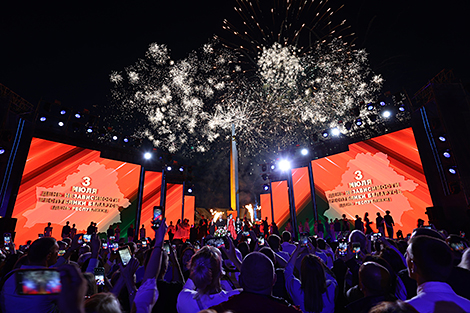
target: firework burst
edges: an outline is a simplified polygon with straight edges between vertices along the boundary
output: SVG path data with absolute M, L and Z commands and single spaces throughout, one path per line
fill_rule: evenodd
M 113 101 L 120 109 L 120 118 L 135 121 L 137 116 L 144 116 L 146 121 L 135 125 L 137 129 L 136 134 L 141 137 L 146 137 L 156 146 L 164 149 L 171 153 L 184 150 L 199 152 L 203 152 L 207 150 L 212 142 L 218 138 L 219 134 L 213 131 L 211 124 L 213 110 L 210 105 L 226 90 L 233 84 L 233 71 L 234 57 L 230 52 L 226 53 L 223 49 L 218 49 L 215 54 L 215 47 L 217 43 L 214 41 L 204 45 L 201 49 L 190 54 L 187 58 L 175 62 L 171 60 L 168 49 L 165 45 L 151 44 L 144 59 L 140 59 L 133 65 L 125 69 L 125 73 L 113 72 L 109 78 L 114 85 L 112 92 Z
M 234 8 L 239 18 L 231 21 L 224 20 L 223 29 L 227 31 L 227 35 L 223 37 L 225 44 L 245 56 L 249 63 L 256 64 L 255 58 L 266 47 L 270 47 L 277 43 L 285 47 L 294 47 L 300 55 L 305 53 L 319 42 L 327 38 L 331 38 L 335 36 L 348 36 L 345 31 L 349 28 L 345 20 L 337 21 L 335 15 L 342 7 L 335 9 L 331 8 L 328 0 L 293 0 L 281 1 L 237 0 L 237 4 Z
M 267 9 L 257 1 L 239 0 L 237 9 L 245 31 L 235 31 L 233 25 L 226 21 L 224 27 L 249 44 L 239 45 L 232 49 L 214 39 L 182 60 L 173 62 L 165 45 L 152 44 L 143 58 L 122 72 L 113 72 L 109 77 L 114 86 L 112 94 L 124 117 L 134 121 L 137 114 L 145 116 L 145 123 L 138 124 L 138 135 L 148 138 L 154 145 L 170 152 L 207 152 L 215 141 L 229 139 L 234 124 L 240 151 L 245 156 L 252 156 L 284 149 L 296 144 L 309 144 L 316 135 L 327 129 L 336 128 L 342 133 L 351 137 L 363 133 L 364 125 L 369 125 L 368 130 L 374 130 L 373 125 L 378 122 L 364 104 L 376 99 L 384 80 L 369 69 L 366 51 L 356 50 L 339 36 L 333 36 L 346 27 L 344 21 L 334 26 L 331 22 L 334 11 L 329 8 L 326 1 L 276 1 L 274 7 Z M 247 74 L 240 59 L 248 56 L 253 67 Z M 361 125 L 353 124 L 361 116 Z

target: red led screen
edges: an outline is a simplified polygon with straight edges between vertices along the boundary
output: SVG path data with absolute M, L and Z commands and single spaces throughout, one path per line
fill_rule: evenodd
M 176 223 L 182 217 L 183 185 L 181 184 L 167 184 L 167 186 L 165 216 L 168 225 L 172 221 L 174 226 Z
M 184 200 L 184 218 L 190 219 L 189 220 L 189 224 L 192 225 L 194 224 L 195 206 L 195 198 L 196 197 L 192 196 L 185 195 Z
M 79 233 L 85 231 L 91 221 L 96 222 L 99 230 L 104 232 L 110 224 L 122 222 L 122 216 L 134 205 L 133 215 L 129 220 L 135 217 L 135 201 L 137 194 L 140 171 L 140 166 L 132 164 L 100 158 L 100 152 L 37 138 L 33 138 L 28 155 L 12 217 L 17 218 L 16 237 L 17 244 L 23 244 L 28 240 L 33 240 L 43 233 L 47 223 L 51 222 L 53 229 L 53 237 L 60 238 L 62 227 L 66 221 L 70 221 L 70 225 L 75 224 Z M 129 225 L 121 225 L 122 231 Z
M 357 215 L 364 218 L 364 213 L 368 211 L 370 220 L 375 222 L 376 213 L 380 212 L 383 217 L 386 210 L 390 211 L 396 225 L 394 231 L 401 229 L 405 235 L 415 229 L 418 217 L 426 220 L 425 208 L 433 205 L 430 196 L 412 129 L 408 128 L 403 130 L 381 136 L 348 146 L 350 151 L 312 161 L 315 184 L 318 193 L 322 194 L 329 204 L 322 208 L 322 203 L 318 203 L 319 212 L 323 212 L 327 218 L 341 218 L 341 214 L 346 214 L 348 219 L 353 219 Z M 374 222 L 373 229 L 377 230 Z
M 161 192 L 162 174 L 161 172 L 156 172 L 146 171 L 145 174 L 144 181 L 143 200 L 141 214 L 140 222 L 140 226 L 143 224 L 147 230 L 147 232 L 150 230 L 152 225 L 151 222 L 153 218 L 153 207 L 160 205 Z
M 262 194 L 260 195 L 261 213 L 261 218 L 264 220 L 267 216 L 268 220 L 269 225 L 272 221 L 271 203 L 270 194 Z

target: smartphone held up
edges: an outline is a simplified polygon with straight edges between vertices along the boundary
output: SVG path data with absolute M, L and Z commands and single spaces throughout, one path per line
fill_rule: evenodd
M 164 216 L 164 208 L 161 206 L 154 206 L 153 212 L 152 227 L 154 229 L 158 229 L 162 223 Z
M 56 269 L 44 268 L 38 269 L 22 269 L 15 273 L 18 293 L 22 295 L 43 295 L 56 294 L 60 293 L 62 287 L 60 279 L 60 274 Z

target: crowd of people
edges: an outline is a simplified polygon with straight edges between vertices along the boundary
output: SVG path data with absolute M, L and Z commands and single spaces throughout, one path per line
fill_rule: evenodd
M 346 217 L 338 221 L 341 227 L 338 231 L 334 220 L 329 228 L 326 222 L 317 222 L 311 231 L 308 222 L 302 226 L 300 240 L 295 240 L 288 228 L 280 234 L 276 227 L 265 220 L 255 225 L 245 218 L 210 221 L 202 218 L 188 238 L 167 237 L 176 229 L 164 221 L 160 226 L 147 230 L 143 227 L 127 229 L 127 236 L 121 236 L 120 227 L 110 228 L 100 240 L 95 223 L 91 222 L 85 234 L 74 233 L 67 222 L 56 241 L 53 230 L 47 226 L 42 237 L 17 248 L 12 239 L 3 245 L 0 256 L 0 312 L 177 312 L 182 313 L 257 312 L 470 312 L 470 248 L 464 234 L 450 234 L 427 227 L 421 222 L 409 237 L 393 239 L 393 221 L 388 211 L 384 217 L 377 215 L 383 236 L 373 232 L 367 215 L 363 220 L 357 216 L 353 227 L 345 229 Z

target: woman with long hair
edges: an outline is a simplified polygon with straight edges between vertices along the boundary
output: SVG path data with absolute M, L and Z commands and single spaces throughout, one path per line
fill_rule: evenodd
M 292 255 L 285 269 L 285 274 L 286 288 L 295 305 L 298 305 L 304 313 L 310 312 L 319 313 L 334 312 L 335 302 L 335 291 L 337 284 L 336 280 L 330 276 L 327 278 L 323 262 L 320 258 L 313 254 L 308 254 L 302 259 L 300 271 L 300 280 L 294 276 L 294 271 L 295 263 L 299 255 L 304 248 L 299 245 Z M 313 246 L 308 249 L 314 249 Z
M 240 290 L 236 289 L 229 292 L 222 290 L 220 279 L 223 274 L 221 252 L 217 248 L 210 246 L 204 246 L 193 255 L 189 264 L 190 270 L 189 278 L 178 296 L 177 305 L 177 309 L 179 313 L 195 313 L 228 300 L 230 296 L 238 294 Z
M 370 220 L 368 216 L 369 216 L 369 213 L 367 212 L 365 212 L 364 219 L 365 226 L 366 230 L 366 234 L 368 235 L 372 233 L 373 233 L 373 231 L 371 227 L 372 222 L 370 222 Z

